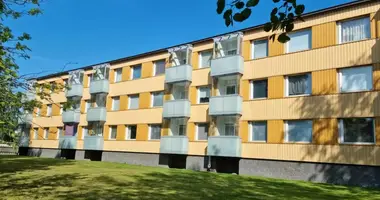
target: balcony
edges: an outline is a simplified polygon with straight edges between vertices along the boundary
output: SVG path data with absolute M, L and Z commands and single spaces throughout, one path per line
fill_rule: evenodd
M 19 139 L 19 147 L 29 147 L 30 138 L 26 136 L 21 136 Z
M 191 104 L 189 100 L 183 99 L 185 100 L 172 100 L 164 102 L 163 109 L 163 117 L 166 118 L 185 117 L 190 117 L 190 108 Z
M 33 115 L 29 113 L 22 113 L 24 114 L 20 115 L 18 122 L 18 124 L 31 125 L 32 121 Z
M 79 123 L 80 121 L 80 111 L 78 110 L 67 110 L 62 113 L 62 119 L 63 123 Z
M 244 62 L 244 60 L 242 56 L 238 55 L 233 55 L 235 56 L 227 56 L 218 58 L 211 60 L 211 76 L 219 76 L 237 74 L 243 74 Z
M 66 93 L 66 97 L 74 97 L 76 96 L 81 97 L 83 94 L 83 85 L 81 84 L 73 84 L 75 85 L 71 85 L 70 87 L 71 88 L 67 90 Z
M 210 98 L 209 107 L 209 115 L 217 116 L 220 115 L 241 115 L 242 111 L 242 97 L 238 95 L 227 95 L 225 96 L 214 96 Z
M 77 143 L 77 137 L 75 136 L 64 136 L 59 138 L 59 149 L 76 149 Z
M 238 136 L 211 136 L 209 137 L 208 138 L 208 142 L 207 155 L 212 156 L 234 157 L 241 157 L 241 138 Z
M 173 83 L 178 82 L 187 81 L 191 82 L 192 78 L 192 66 L 187 64 L 183 65 L 181 65 L 168 68 L 165 71 L 165 83 Z
M 83 148 L 86 150 L 98 150 L 102 151 L 103 150 L 104 140 L 103 136 L 85 136 L 84 139 L 84 144 Z
M 90 108 L 88 109 L 86 118 L 88 122 L 105 121 L 106 121 L 107 110 L 106 107 L 97 107 L 95 108 Z
M 105 79 L 101 80 L 97 80 L 91 81 L 90 86 L 90 94 L 103 93 L 108 93 L 109 91 L 109 81 Z
M 188 144 L 189 140 L 187 136 L 162 136 L 160 142 L 160 153 L 165 154 L 187 154 L 188 152 Z

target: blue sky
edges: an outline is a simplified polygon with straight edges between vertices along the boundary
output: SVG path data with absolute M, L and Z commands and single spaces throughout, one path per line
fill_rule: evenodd
M 42 7 L 44 14 L 37 17 L 27 17 L 8 23 L 15 33 L 27 32 L 32 35 L 32 40 L 27 43 L 32 50 L 30 60 L 17 60 L 20 67 L 20 74 L 36 73 L 40 76 L 61 71 L 67 62 L 76 63 L 67 65 L 65 70 L 76 68 L 167 47 L 199 39 L 268 22 L 270 10 L 275 6 L 271 0 L 262 0 L 258 6 L 254 8 L 250 19 L 242 23 L 237 23 L 232 27 L 225 27 L 222 16 L 216 14 L 216 0 L 94 0 L 52 0 L 43 2 Z M 331 0 L 325 1 L 297 0 L 305 5 L 308 12 L 348 2 L 351 0 Z

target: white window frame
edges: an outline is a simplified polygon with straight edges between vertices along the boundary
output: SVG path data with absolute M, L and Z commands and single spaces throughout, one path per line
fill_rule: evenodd
M 62 127 L 57 127 L 57 132 L 56 139 L 59 139 L 63 129 Z
M 91 87 L 90 86 L 92 80 L 91 80 L 92 78 L 92 74 L 88 74 L 87 77 L 88 77 L 87 86 L 87 87 Z
M 142 65 L 140 64 L 132 66 L 131 67 L 131 71 L 130 80 L 136 80 L 141 79 L 142 75 Z M 139 67 L 140 69 L 140 77 L 135 79 L 134 78 L 135 67 Z
M 203 58 L 202 54 L 205 52 L 209 52 L 211 53 L 210 58 L 210 63 L 212 58 L 213 58 L 213 53 L 212 49 L 208 49 L 210 50 L 204 50 L 199 52 L 198 61 L 198 65 L 199 69 L 208 68 L 212 66 L 206 66 L 206 67 L 202 65 Z
M 211 89 L 209 85 L 205 86 L 201 86 L 197 87 L 197 104 L 208 104 L 209 102 L 205 102 L 201 103 L 200 100 L 201 96 L 200 98 L 200 90 L 203 88 L 208 88 L 210 94 L 209 96 L 209 100 L 210 102 L 211 95 Z
M 249 124 L 249 142 L 260 143 L 267 143 L 268 137 L 268 125 L 267 121 L 250 121 Z M 266 135 L 266 140 L 255 140 L 251 139 L 253 138 L 253 124 L 256 122 L 265 122 L 267 123 L 266 132 L 267 130 Z
M 64 114 L 63 113 L 63 106 L 64 108 L 63 104 L 60 104 L 60 115 Z
M 82 129 L 82 134 L 81 139 L 83 140 L 86 134 L 87 136 L 88 134 L 88 127 L 87 126 L 83 126 Z
M 311 144 L 313 141 L 313 120 L 305 119 L 307 120 L 290 120 L 284 121 L 285 138 L 284 139 L 286 143 L 292 143 L 307 144 Z M 307 121 L 311 122 L 312 131 L 311 136 L 311 140 L 309 142 L 305 141 L 289 141 L 288 126 L 288 122 L 291 121 Z
M 164 92 L 162 91 L 158 91 L 156 92 L 152 92 L 151 94 L 151 98 L 150 107 L 152 108 L 156 108 L 163 107 L 163 105 L 159 106 L 154 106 L 154 98 L 155 94 L 162 93 L 162 101 L 164 104 Z
M 116 68 L 118 69 L 114 69 L 114 83 L 117 83 L 122 81 L 122 68 Z M 120 74 L 120 81 L 117 80 L 118 73 L 119 74 Z M 119 73 L 117 72 L 121 72 Z
M 238 84 L 236 83 L 229 83 L 231 84 L 226 84 L 224 85 L 225 89 L 225 95 L 234 95 L 238 94 Z M 235 88 L 235 94 L 227 94 L 227 88 L 230 86 L 234 86 Z
M 312 48 L 312 32 L 311 28 L 307 28 L 299 30 L 298 30 L 288 34 L 290 38 L 291 34 L 299 32 L 308 32 L 309 34 L 309 49 L 307 49 L 296 51 L 289 52 L 289 48 L 290 42 L 286 42 L 285 47 L 285 51 L 286 55 L 288 53 L 295 53 L 305 51 L 311 50 Z
M 125 140 L 132 140 L 133 141 L 137 139 L 137 125 L 127 125 L 126 128 L 126 133 Z M 131 139 L 131 133 L 130 135 L 131 131 L 131 126 L 136 126 L 136 138 L 135 139 Z
M 49 129 L 48 128 L 44 128 L 43 131 L 43 136 L 44 140 L 47 140 L 48 139 L 48 135 Z
M 110 126 L 109 127 L 109 132 L 108 139 L 111 140 L 116 140 L 117 136 L 117 126 L 116 125 L 112 125 Z M 116 133 L 115 138 L 111 138 L 111 134 L 114 127 L 116 129 Z
M 152 140 L 155 141 L 153 140 L 159 141 L 160 139 L 152 139 L 151 135 L 152 137 L 152 126 L 160 126 L 160 138 L 161 138 L 162 126 L 159 124 L 152 124 L 150 125 L 149 126 L 149 135 L 148 140 Z
M 112 111 L 119 111 L 120 109 L 120 96 L 115 96 L 111 98 L 112 100 Z M 119 103 L 119 108 L 117 109 L 115 109 L 114 105 L 115 107 L 115 99 L 118 99 Z
M 136 95 L 129 95 L 128 98 L 128 109 L 134 110 L 139 109 L 139 95 L 138 94 Z M 131 96 L 137 96 L 138 100 L 138 104 L 137 108 L 131 108 Z
M 376 125 L 375 121 L 376 119 L 371 117 L 367 117 L 367 119 L 372 119 L 373 133 L 372 131 L 374 141 L 372 142 L 344 142 L 344 130 L 343 119 L 337 119 L 339 120 L 338 122 L 339 138 L 338 140 L 339 144 L 349 144 L 366 145 L 372 145 L 376 144 Z
M 285 76 L 285 93 L 286 97 L 293 97 L 306 96 L 310 96 L 312 93 L 312 78 L 311 73 L 305 73 L 303 74 L 297 74 Z M 309 85 L 310 85 L 308 89 L 308 93 L 307 94 L 293 95 L 289 95 L 289 89 L 288 85 L 289 87 L 288 77 L 303 75 L 306 74 L 308 75 L 308 78 L 309 82 L 308 80 Z
M 87 113 L 89 108 L 91 108 L 91 100 L 85 100 L 85 113 Z
M 166 60 L 157 60 L 153 62 L 153 76 L 165 75 L 165 72 L 161 74 L 156 74 L 157 70 L 156 72 L 156 63 L 162 61 L 166 62 L 164 61 Z M 166 65 L 164 65 L 164 68 L 166 68 Z
M 38 128 L 34 128 L 33 131 L 33 139 L 36 140 L 38 139 Z
M 337 36 L 338 44 L 344 44 L 354 42 L 366 40 L 371 38 L 371 20 L 369 16 L 366 16 L 362 17 L 358 17 L 344 20 L 337 22 Z M 353 41 L 342 43 L 341 30 L 342 32 L 342 23 L 355 20 L 363 19 L 366 18 L 367 18 L 369 22 L 369 26 L 370 28 L 369 32 L 370 36 L 369 38 L 355 41 Z
M 249 88 L 250 92 L 250 99 L 253 100 L 259 100 L 268 99 L 268 90 L 267 93 L 267 97 L 255 98 L 254 97 L 254 82 L 257 81 L 262 81 L 266 80 L 267 82 L 267 89 L 268 87 L 268 79 L 259 79 L 257 80 L 251 80 L 250 83 L 250 87 L 249 85 L 250 89 Z
M 362 66 L 356 67 L 342 68 L 338 70 L 338 89 L 339 93 L 350 93 L 355 92 L 372 91 L 373 89 L 373 66 L 369 65 L 370 66 Z M 342 91 L 342 85 L 343 81 L 342 76 L 342 70 L 354 69 L 355 68 L 371 68 L 370 72 L 371 71 L 372 72 L 370 78 L 370 80 L 368 82 L 372 83 L 370 84 L 370 88 L 368 89 L 353 91 Z
M 47 112 L 46 113 L 48 117 L 52 116 L 52 104 L 47 104 Z
M 251 41 L 251 53 L 250 58 L 253 59 L 260 59 L 267 58 L 269 54 L 269 40 L 267 39 L 259 39 Z M 266 41 L 267 43 L 266 52 L 267 50 L 267 56 L 259 58 L 254 58 L 255 52 L 255 42 L 257 42 L 258 41 Z
M 208 130 L 209 128 L 209 124 L 207 123 L 197 123 L 196 125 L 196 129 L 195 140 L 198 141 L 209 141 L 207 139 L 205 140 L 200 140 L 199 137 L 199 125 L 204 125 L 208 126 Z M 208 133 L 209 129 L 207 132 Z M 209 137 L 208 135 L 206 136 Z

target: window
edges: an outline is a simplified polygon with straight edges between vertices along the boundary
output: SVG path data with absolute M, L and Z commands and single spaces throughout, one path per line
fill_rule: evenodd
M 252 58 L 254 59 L 263 58 L 268 56 L 268 40 L 266 39 L 262 40 L 253 41 L 252 46 Z
M 119 110 L 120 106 L 120 97 L 112 97 L 112 110 L 115 111 Z
M 154 64 L 154 75 L 156 76 L 162 74 L 166 73 L 165 72 L 165 67 L 166 63 L 165 60 L 158 60 L 160 61 L 155 61 Z
M 91 102 L 88 100 L 86 100 L 85 103 L 85 112 L 87 113 L 89 108 L 91 107 Z
M 163 105 L 163 92 L 154 92 L 156 93 L 152 93 L 152 107 L 158 107 Z
M 104 126 L 103 128 L 104 123 L 100 122 L 92 122 L 90 126 L 91 126 L 91 128 L 89 134 L 89 135 L 102 136 L 103 136 L 103 130 Z
M 115 140 L 117 135 L 117 126 L 110 126 L 109 129 L 109 139 L 111 140 Z
M 37 107 L 36 110 L 36 116 L 39 117 L 40 115 L 40 108 Z
M 138 66 L 134 66 L 130 69 L 132 69 L 132 74 L 131 72 L 132 76 L 131 79 L 136 80 L 134 79 L 139 79 L 141 76 L 141 65 L 136 65 Z
M 35 128 L 33 130 L 33 139 L 37 140 L 38 138 L 38 130 L 39 129 Z
M 122 68 L 118 68 L 120 69 L 115 69 L 114 72 L 114 77 L 115 75 L 114 80 L 115 83 L 123 81 L 122 80 Z
M 260 121 L 256 122 L 252 122 L 251 125 L 251 132 L 250 141 L 266 142 L 267 138 L 267 122 L 265 121 L 258 122 Z
M 207 140 L 208 136 L 208 128 L 209 130 L 208 124 L 197 124 L 197 129 L 196 140 Z
M 56 89 L 56 83 L 55 82 L 51 82 L 50 85 L 50 93 L 54 93 Z
M 234 37 L 234 38 L 224 40 L 217 42 L 216 43 L 215 49 L 217 54 L 216 56 L 217 58 L 222 57 L 236 55 L 238 54 L 238 37 Z
M 91 95 L 91 107 L 106 107 L 106 104 L 107 94 L 103 93 L 97 93 L 99 94 L 95 94 Z
M 82 138 L 80 139 L 84 139 L 85 136 L 88 136 L 88 127 L 82 127 Z
M 172 89 L 172 93 L 174 100 L 187 99 L 187 95 L 188 93 L 186 85 L 185 85 L 181 83 L 174 83 Z
M 286 52 L 289 53 L 294 52 L 311 49 L 311 30 L 308 29 L 308 30 L 299 31 L 292 33 L 289 34 L 290 39 L 291 40 L 286 43 Z
M 199 95 L 198 96 L 198 103 L 207 103 L 209 102 L 210 94 L 210 88 L 207 86 L 203 87 L 199 87 L 198 90 Z
M 58 127 L 57 130 L 57 136 L 56 134 L 58 140 L 60 138 L 63 137 L 63 132 L 62 127 Z
M 49 104 L 47 106 L 47 116 L 51 116 L 52 114 L 52 106 L 53 105 Z
M 190 64 L 190 59 L 188 59 L 191 55 L 191 49 L 183 49 L 179 50 L 171 52 L 171 56 L 170 54 L 172 66 L 178 66 L 186 64 Z
M 206 50 L 208 51 L 204 51 L 200 52 L 199 57 L 199 68 L 201 68 L 210 67 L 211 65 L 212 51 L 210 50 Z
M 367 66 L 365 67 L 359 67 L 342 69 L 339 71 L 340 91 L 343 92 L 365 91 L 373 89 L 372 88 L 372 68 L 371 66 Z
M 139 95 L 130 95 L 129 98 L 129 109 L 138 109 L 139 107 Z
M 226 95 L 231 95 L 236 94 L 236 85 L 226 85 Z
M 161 137 L 161 125 L 150 125 L 150 134 L 149 139 L 152 140 L 159 140 Z
M 216 118 L 216 123 L 217 127 L 218 135 L 223 136 L 235 136 L 237 135 L 237 131 L 238 123 L 237 124 L 238 118 L 235 116 L 219 116 L 217 117 Z
M 312 121 L 310 120 L 299 120 L 295 121 L 287 121 L 285 124 L 286 128 L 286 141 L 289 142 L 311 142 L 312 140 Z
M 44 128 L 44 139 L 48 139 L 49 135 L 49 129 L 48 128 Z
M 129 140 L 135 140 L 137 135 L 137 126 L 135 125 L 130 125 L 129 127 L 128 125 L 127 131 L 127 135 L 126 139 Z
M 233 123 L 225 123 L 225 130 L 224 130 L 225 132 L 225 136 L 235 136 L 235 130 L 236 132 L 235 128 L 235 124 Z
M 303 75 L 288 76 L 286 79 L 286 92 L 287 96 L 304 95 L 312 94 L 311 93 L 311 75 L 309 74 L 301 74 Z
M 343 43 L 357 41 L 366 39 L 370 38 L 370 19 L 367 17 L 364 18 L 351 20 L 343 21 L 339 23 L 338 22 L 339 38 L 339 43 Z
M 267 98 L 267 94 L 268 90 L 267 85 L 267 80 L 259 80 L 255 81 L 252 81 L 252 98 L 254 99 L 263 98 Z
M 86 75 L 88 76 L 88 80 L 87 87 L 91 87 L 90 86 L 92 79 L 92 75 L 90 74 Z
M 347 119 L 341 119 L 340 118 L 339 123 L 340 143 L 375 143 L 374 121 L 374 119 L 372 118 L 349 118 Z
M 170 127 L 171 135 L 178 136 L 185 136 L 186 134 L 186 128 L 187 120 L 184 118 L 174 118 L 170 120 Z

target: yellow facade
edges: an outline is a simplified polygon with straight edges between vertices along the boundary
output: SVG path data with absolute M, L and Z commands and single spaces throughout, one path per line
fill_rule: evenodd
M 380 139 L 380 31 L 379 3 L 373 2 L 353 8 L 342 9 L 305 18 L 305 22 L 296 22 L 295 30 L 308 28 L 312 31 L 311 50 L 285 54 L 286 44 L 269 41 L 268 48 L 268 57 L 257 59 L 251 59 L 252 41 L 269 37 L 273 33 L 268 33 L 260 29 L 243 31 L 242 55 L 244 59 L 244 72 L 240 82 L 239 94 L 243 97 L 242 112 L 239 123 L 239 135 L 242 140 L 242 157 L 247 158 L 314 162 L 380 165 L 379 149 Z M 107 99 L 107 120 L 104 127 L 104 151 L 121 151 L 151 153 L 159 153 L 160 142 L 149 140 L 149 124 L 161 124 L 161 136 L 169 136 L 170 122 L 162 117 L 163 107 L 152 107 L 152 92 L 165 91 L 164 101 L 170 100 L 164 75 L 153 76 L 154 61 L 162 59 L 168 60 L 169 54 L 163 52 L 111 64 L 109 93 Z M 213 49 L 213 40 L 209 40 L 193 44 L 193 50 L 191 60 L 193 69 L 192 80 L 189 90 L 189 99 L 191 103 L 191 114 L 187 124 L 187 135 L 189 139 L 189 154 L 202 156 L 206 155 L 207 142 L 196 140 L 196 123 L 208 123 L 210 128 L 209 136 L 215 135 L 215 120 L 210 120 L 208 104 L 198 104 L 198 86 L 211 86 L 211 96 L 215 96 L 217 81 L 210 78 L 210 68 L 199 68 L 199 52 Z M 376 143 L 370 145 L 350 144 L 339 144 L 338 118 L 369 117 L 375 118 Z M 360 66 L 373 66 L 373 88 L 369 91 L 346 93 L 339 93 L 339 69 Z M 341 21 L 360 16 L 369 16 L 371 21 L 371 38 L 355 42 L 339 44 L 337 37 L 337 24 Z M 31 141 L 31 147 L 57 148 L 58 141 L 53 134 L 49 134 L 49 140 L 43 140 L 43 127 L 53 131 L 64 125 L 57 106 L 53 106 L 52 117 L 46 117 L 46 105 L 50 102 L 44 101 L 41 110 L 41 117 L 33 117 L 33 127 L 38 129 L 38 139 Z M 313 120 L 312 142 L 307 144 L 285 143 L 285 120 Z M 312 83 L 311 94 L 307 96 L 287 97 L 285 91 L 287 75 L 310 73 Z M 267 121 L 267 143 L 250 142 L 250 125 L 251 121 Z M 268 99 L 251 100 L 251 80 L 268 80 Z M 125 140 L 125 125 L 137 125 L 137 137 L 135 141 Z M 132 94 L 139 94 L 139 109 L 128 110 L 128 96 Z M 131 81 L 131 67 L 139 64 L 142 66 L 142 78 Z M 90 99 L 88 88 L 88 77 L 84 76 L 84 88 L 81 109 L 84 114 L 84 100 Z M 120 96 L 120 111 L 111 111 L 112 102 L 111 97 Z M 52 95 L 53 102 L 66 102 L 65 92 L 59 92 Z M 113 83 L 114 69 L 122 68 L 122 82 Z M 109 139 L 109 125 L 117 126 L 117 136 L 115 141 Z M 82 114 L 79 127 L 87 126 L 86 115 Z M 56 81 L 58 77 L 39 81 Z M 78 135 L 81 141 L 81 128 Z

